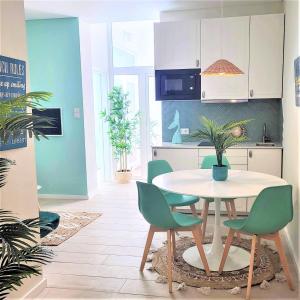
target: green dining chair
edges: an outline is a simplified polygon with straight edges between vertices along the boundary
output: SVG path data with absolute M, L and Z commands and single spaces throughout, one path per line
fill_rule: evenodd
M 292 187 L 291 185 L 285 185 L 266 188 L 259 194 L 254 203 L 247 218 L 224 221 L 224 225 L 229 228 L 229 233 L 226 242 L 222 258 L 218 272 L 222 272 L 225 264 L 235 231 L 244 234 L 251 235 L 252 237 L 251 253 L 246 296 L 246 300 L 250 299 L 256 246 L 257 247 L 256 256 L 256 263 L 259 264 L 260 260 L 260 240 L 263 239 L 273 240 L 274 241 L 278 251 L 281 264 L 287 279 L 290 290 L 294 289 L 291 275 L 289 271 L 287 259 L 285 255 L 280 236 L 279 231 L 285 227 L 293 218 Z
M 141 213 L 150 226 L 142 259 L 140 267 L 140 271 L 143 271 L 152 241 L 155 232 L 167 232 L 168 264 L 167 272 L 168 278 L 169 292 L 172 293 L 172 264 L 174 257 L 176 257 L 175 231 L 192 231 L 193 236 L 201 258 L 204 267 L 207 275 L 211 275 L 202 244 L 201 219 L 197 217 L 177 212 L 172 212 L 161 190 L 152 184 L 137 182 L 138 194 L 138 201 L 139 209 Z
M 205 238 L 205 236 L 209 206 L 211 202 L 215 202 L 213 198 L 203 198 L 204 200 L 204 205 L 202 211 L 201 217 L 203 220 L 202 230 L 203 234 L 203 238 Z M 234 199 L 232 198 L 225 199 L 221 199 L 225 204 L 227 212 L 229 219 L 233 219 L 232 218 L 236 219 L 237 217 L 236 209 Z M 216 155 L 207 155 L 209 156 L 205 156 L 203 160 L 201 165 L 201 169 L 212 169 L 213 165 L 217 165 L 217 159 Z M 229 170 L 230 169 L 230 165 L 228 160 L 224 155 L 222 159 L 223 164 L 228 166 Z M 238 239 L 240 242 L 240 236 L 238 232 Z
M 184 195 L 179 194 L 163 191 L 162 192 L 165 197 L 167 201 L 169 206 L 174 210 L 176 207 L 189 206 L 191 210 L 193 215 L 197 216 L 195 205 L 199 200 L 199 197 L 196 196 Z M 154 160 L 148 162 L 148 174 L 147 181 L 148 183 L 152 183 L 153 179 L 157 176 L 163 174 L 173 172 L 173 170 L 169 163 L 165 160 Z

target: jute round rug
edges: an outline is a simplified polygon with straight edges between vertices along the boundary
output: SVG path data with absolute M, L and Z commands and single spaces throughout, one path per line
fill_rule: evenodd
M 186 263 L 182 257 L 183 252 L 187 249 L 195 245 L 192 238 L 186 237 L 182 237 L 176 241 L 176 252 L 177 256 L 173 265 L 173 281 L 179 282 L 185 282 L 187 285 L 195 287 L 210 287 L 216 289 L 230 289 L 238 286 L 243 287 L 247 286 L 248 272 L 248 267 L 240 270 L 225 272 L 219 274 L 216 272 L 211 272 L 210 276 L 206 275 L 205 271 L 194 267 Z M 253 281 L 253 285 L 259 284 L 264 280 L 270 280 L 274 278 L 276 273 L 280 272 L 281 266 L 280 268 L 279 257 L 277 253 L 266 245 L 261 245 L 261 251 L 260 260 L 258 263 L 255 255 L 255 263 Z M 154 268 L 160 275 L 167 276 L 167 249 L 165 245 L 153 254 L 152 264 Z M 251 246 L 251 240 L 242 239 L 240 243 L 234 238 L 232 245 L 239 246 L 250 252 Z M 205 239 L 204 244 L 212 242 L 212 237 Z M 226 237 L 223 237 L 223 242 L 225 242 Z

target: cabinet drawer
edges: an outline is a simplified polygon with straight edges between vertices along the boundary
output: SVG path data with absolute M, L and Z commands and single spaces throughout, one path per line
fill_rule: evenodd
M 228 157 L 236 156 L 243 157 L 247 157 L 247 149 L 227 149 L 225 152 L 225 156 Z M 199 156 L 215 155 L 216 154 L 215 149 L 199 149 Z

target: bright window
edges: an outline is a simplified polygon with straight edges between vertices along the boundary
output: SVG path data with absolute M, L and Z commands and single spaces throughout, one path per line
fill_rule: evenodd
M 146 66 L 153 66 L 154 62 L 154 46 L 153 42 L 154 38 L 153 29 L 153 21 L 143 21 L 141 22 L 116 22 L 112 23 L 112 32 L 113 54 L 113 63 L 114 67 L 123 67 Z

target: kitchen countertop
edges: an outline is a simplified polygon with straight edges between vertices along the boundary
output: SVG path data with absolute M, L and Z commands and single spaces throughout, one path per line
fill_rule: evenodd
M 181 144 L 173 144 L 169 142 L 164 142 L 156 145 L 152 145 L 152 148 L 168 148 L 187 149 L 192 149 L 196 148 L 203 149 L 211 149 L 215 147 L 211 146 L 198 146 L 199 142 L 184 142 Z M 282 144 L 278 143 L 273 143 L 276 145 L 274 146 L 257 146 L 256 143 L 251 143 L 245 142 L 247 143 L 242 143 L 238 145 L 232 147 L 230 148 L 241 149 L 255 148 L 258 149 L 283 149 Z

